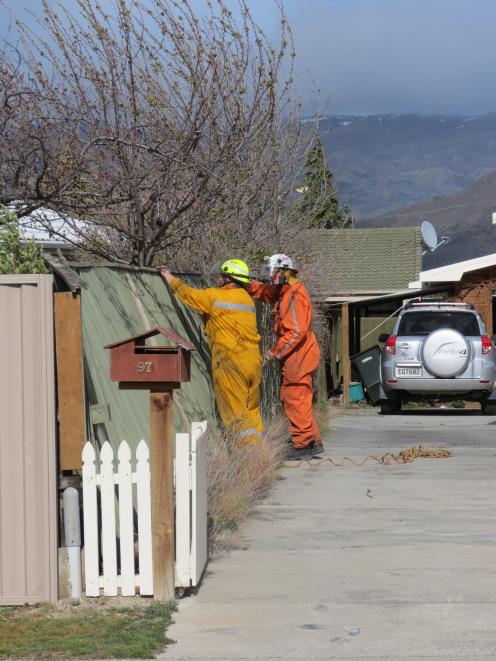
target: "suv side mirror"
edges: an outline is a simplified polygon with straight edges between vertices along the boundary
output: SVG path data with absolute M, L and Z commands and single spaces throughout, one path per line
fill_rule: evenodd
M 383 343 L 387 342 L 388 339 L 390 335 L 388 334 L 381 334 L 378 339 L 379 343 Z

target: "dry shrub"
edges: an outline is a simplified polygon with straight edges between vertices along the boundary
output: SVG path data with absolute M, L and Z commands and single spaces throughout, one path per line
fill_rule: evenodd
M 327 400 L 325 401 L 319 401 L 313 408 L 313 413 L 322 438 L 324 439 L 330 431 L 332 426 L 332 419 L 336 414 L 333 410 L 332 412 Z
M 209 433 L 208 444 L 208 477 L 209 549 L 214 553 L 236 546 L 236 533 L 241 522 L 248 516 L 254 505 L 267 495 L 277 478 L 277 469 L 284 457 L 288 439 L 287 422 L 282 416 L 273 419 L 266 428 L 262 442 L 241 444 L 236 434 L 229 430 L 214 429 Z

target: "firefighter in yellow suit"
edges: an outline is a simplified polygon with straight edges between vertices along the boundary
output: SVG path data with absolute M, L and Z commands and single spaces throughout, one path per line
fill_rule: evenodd
M 241 439 L 248 441 L 260 440 L 263 428 L 259 407 L 260 398 L 259 389 L 261 378 L 261 356 L 259 346 L 260 337 L 257 331 L 255 306 L 253 300 L 246 290 L 249 280 L 249 268 L 242 260 L 232 259 L 223 263 L 220 269 L 218 288 L 197 289 L 189 286 L 174 276 L 165 268 L 161 268 L 160 272 L 172 291 L 188 306 L 202 314 L 212 359 L 212 373 L 214 390 L 218 411 L 223 424 L 236 430 Z

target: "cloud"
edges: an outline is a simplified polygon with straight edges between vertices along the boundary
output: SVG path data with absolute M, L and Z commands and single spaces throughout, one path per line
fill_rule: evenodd
M 287 7 L 289 19 L 294 28 L 298 61 L 298 81 L 308 95 L 308 70 L 325 95 L 331 96 L 333 112 L 433 112 L 477 114 L 496 110 L 496 86 L 494 82 L 496 67 L 496 40 L 493 35 L 496 24 L 496 2 L 492 0 L 351 0 L 289 0 Z
M 322 99 L 331 99 L 330 111 L 337 113 L 378 113 L 425 112 L 479 114 L 496 110 L 496 85 L 494 81 L 496 68 L 496 0 L 285 0 L 289 20 L 294 32 L 297 52 L 297 81 L 307 112 L 311 112 L 315 89 L 313 82 L 320 88 Z M 275 3 L 270 0 L 247 0 L 257 20 L 269 35 L 278 35 L 278 17 Z M 26 18 L 25 7 L 35 11 L 40 7 L 40 0 L 5 0 L 7 6 Z M 236 0 L 224 0 L 234 10 L 237 6 Z M 199 9 L 206 0 L 192 0 Z M 65 0 L 64 4 L 74 8 L 75 0 Z M 0 9 L 3 20 L 6 14 L 5 9 Z

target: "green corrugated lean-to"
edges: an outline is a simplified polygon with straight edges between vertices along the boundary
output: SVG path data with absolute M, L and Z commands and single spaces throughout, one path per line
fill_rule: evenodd
M 186 432 L 193 421 L 214 420 L 214 401 L 210 378 L 210 358 L 207 343 L 203 335 L 200 318 L 171 296 L 164 282 L 157 272 L 106 265 L 102 266 L 80 267 L 76 269 L 85 285 L 81 291 L 81 307 L 88 438 L 100 447 L 107 439 L 115 451 L 122 440 L 127 440 L 134 450 L 140 440 L 149 438 L 150 432 L 148 391 L 119 390 L 118 384 L 110 381 L 108 352 L 104 346 L 157 326 L 170 328 L 194 344 L 197 349 L 192 355 L 191 382 L 182 384 L 181 390 L 174 392 L 174 427 L 176 432 Z

